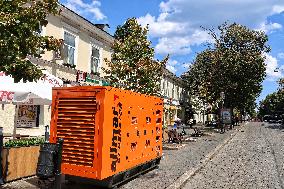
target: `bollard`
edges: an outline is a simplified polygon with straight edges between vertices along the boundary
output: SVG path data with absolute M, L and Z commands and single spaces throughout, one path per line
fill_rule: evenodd
M 56 164 L 55 177 L 55 182 L 54 189 L 61 189 L 61 168 L 62 158 L 63 142 L 64 142 L 62 138 L 59 138 L 57 142 L 58 147 L 57 160 Z
M 48 132 L 49 128 L 49 125 L 46 125 L 45 128 L 45 142 L 49 142 L 49 130 Z
M 3 185 L 4 184 L 3 179 L 3 172 L 2 157 L 3 143 L 3 129 L 4 128 L 0 127 L 0 185 Z

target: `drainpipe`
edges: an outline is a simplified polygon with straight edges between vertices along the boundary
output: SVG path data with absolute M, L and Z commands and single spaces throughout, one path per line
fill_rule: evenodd
M 2 156 L 3 142 L 3 127 L 0 127 L 0 185 L 3 185 L 4 184 L 3 179 L 3 171 Z
M 49 125 L 46 125 L 45 128 L 45 142 L 49 142 Z

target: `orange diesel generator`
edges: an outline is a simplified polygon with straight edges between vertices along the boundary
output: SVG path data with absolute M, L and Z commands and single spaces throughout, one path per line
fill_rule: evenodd
M 108 187 L 113 187 L 130 178 L 155 167 L 159 164 L 162 154 L 162 126 L 163 100 L 157 97 L 145 95 L 126 90 L 109 87 L 93 86 L 80 86 L 76 87 L 53 88 L 52 115 L 50 133 L 50 142 L 55 144 L 58 138 L 64 139 L 63 145 L 61 171 L 70 182 L 75 181 L 91 182 Z

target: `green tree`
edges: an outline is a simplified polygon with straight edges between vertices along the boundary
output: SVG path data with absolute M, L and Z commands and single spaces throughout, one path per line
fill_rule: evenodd
M 272 93 L 268 95 L 260 102 L 259 109 L 259 116 L 263 117 L 264 115 L 279 114 L 284 114 L 284 91 L 282 87 L 281 86 L 281 80 L 279 83 L 280 87 L 277 91 Z
M 279 90 L 284 90 L 284 78 L 280 78 L 282 79 L 279 79 L 278 83 L 279 85 Z
M 209 45 L 207 49 L 202 52 L 198 53 L 195 60 L 183 78 L 188 82 L 188 86 L 191 92 L 205 98 L 208 102 L 212 104 L 220 102 L 220 93 L 224 91 L 225 95 L 224 106 L 241 110 L 251 110 L 256 98 L 262 90 L 262 86 L 261 84 L 265 77 L 265 58 L 264 53 L 271 51 L 267 44 L 268 38 L 264 32 L 251 30 L 244 26 L 235 23 L 230 25 L 226 23 L 218 27 L 218 33 L 212 30 L 208 30 L 214 41 L 213 45 Z
M 47 18 L 48 14 L 55 14 L 58 12 L 57 7 L 57 0 L 0 0 L 0 5 L 0 70 L 13 77 L 16 83 L 22 79 L 25 81 L 31 81 L 39 79 L 42 75 L 42 71 L 35 65 L 30 62 L 27 57 L 28 56 L 40 57 L 40 55 L 44 53 L 45 50 L 54 50 L 58 48 L 61 42 L 59 40 L 46 36 L 44 37 L 39 35 L 39 30 L 41 26 L 47 26 Z
M 111 86 L 117 87 L 142 93 L 152 95 L 158 95 L 160 88 L 160 81 L 163 73 L 163 69 L 168 59 L 168 57 L 161 61 L 154 60 L 154 48 L 151 47 L 151 42 L 147 38 L 148 27 L 144 28 L 140 26 L 135 18 L 129 18 L 122 26 L 118 26 L 116 31 L 114 35 L 115 41 L 113 45 L 113 52 L 111 61 L 105 60 L 107 64 L 108 68 L 107 69 L 103 69 L 107 76 L 106 77 L 110 82 Z

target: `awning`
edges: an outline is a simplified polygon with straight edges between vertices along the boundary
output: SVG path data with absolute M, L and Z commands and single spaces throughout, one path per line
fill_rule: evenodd
M 19 105 L 23 104 L 34 105 L 50 105 L 52 101 L 52 87 L 58 87 L 63 86 L 63 81 L 56 77 L 50 74 L 46 71 L 43 71 L 43 77 L 36 82 L 27 82 L 25 83 L 21 82 L 15 83 L 13 78 L 4 74 L 6 73 L 0 72 L 0 104 L 12 103 L 17 105 L 15 112 L 14 122 L 13 139 L 16 135 L 16 122 L 18 119 L 18 115 Z
M 168 109 L 174 110 L 181 109 L 181 107 L 172 105 L 164 105 L 164 108 L 170 110 Z
M 5 73 L 1 72 L 0 73 L 0 103 L 15 103 L 13 104 L 21 103 L 25 103 L 35 105 L 50 105 L 52 100 L 52 87 L 59 87 L 63 86 L 63 81 L 60 79 L 50 74 L 46 71 L 43 71 L 43 77 L 36 82 L 27 82 L 25 83 L 21 82 L 15 83 L 13 78 L 10 76 L 5 75 Z

